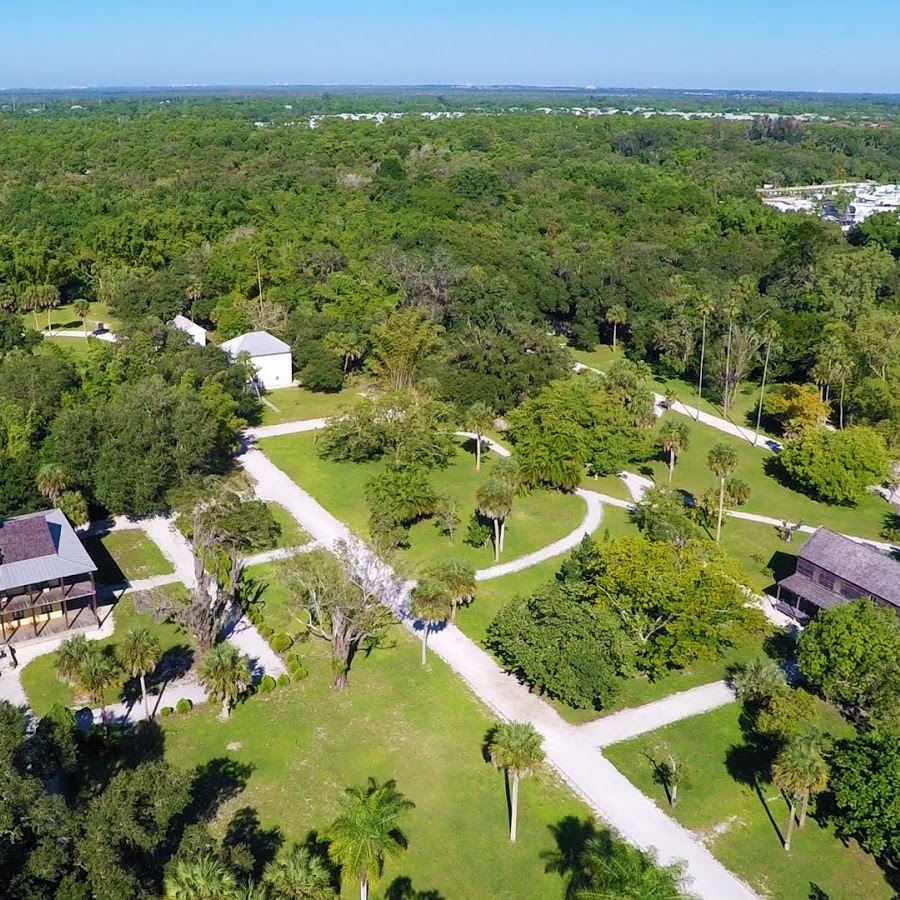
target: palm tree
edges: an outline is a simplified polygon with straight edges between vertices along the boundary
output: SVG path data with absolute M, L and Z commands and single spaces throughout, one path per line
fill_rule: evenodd
M 587 839 L 570 893 L 577 900 L 680 900 L 685 896 L 681 887 L 685 874 L 683 865 L 677 864 L 662 866 L 649 854 L 622 842 L 599 836 Z
M 89 313 L 91 308 L 90 303 L 85 299 L 81 298 L 74 301 L 73 308 L 77 316 L 81 317 L 85 338 L 88 334 L 88 329 L 87 316 Z
M 853 366 L 852 362 L 846 355 L 842 355 L 835 361 L 834 368 L 834 377 L 840 382 L 839 403 L 839 428 L 843 431 L 844 423 L 844 402 L 846 383 L 849 378 L 853 375 Z
M 136 626 L 127 631 L 122 641 L 117 648 L 117 655 L 121 666 L 134 678 L 139 678 L 145 714 L 145 719 L 149 721 L 151 717 L 146 686 L 146 675 L 155 668 L 159 661 L 161 648 L 158 638 L 147 628 L 143 626 Z
M 772 766 L 772 777 L 780 789 L 789 797 L 790 813 L 784 840 L 784 849 L 789 852 L 792 835 L 797 801 L 801 802 L 800 828 L 804 825 L 810 795 L 822 792 L 828 784 L 829 769 L 816 740 L 801 738 L 789 743 L 777 756 Z
M 765 387 L 771 352 L 774 341 L 778 338 L 780 331 L 777 322 L 770 320 L 765 323 L 762 329 L 761 335 L 766 347 L 763 372 L 762 376 L 759 401 L 754 439 L 754 446 L 758 441 L 761 423 L 761 417 L 763 408 Z
M 291 850 L 281 854 L 266 866 L 262 881 L 268 886 L 272 900 L 336 900 L 337 895 L 331 884 L 331 875 L 323 860 L 311 852 L 308 847 L 295 845 Z
M 56 504 L 57 508 L 69 519 L 73 526 L 78 527 L 87 523 L 89 519 L 89 512 L 86 500 L 80 491 L 71 491 L 67 490 L 62 493 Z
M 75 676 L 76 684 L 80 690 L 88 695 L 92 703 L 101 707 L 101 719 L 105 721 L 106 715 L 106 692 L 115 683 L 119 676 L 120 670 L 114 658 L 107 654 L 98 644 L 91 644 L 90 649 L 83 660 Z
M 55 657 L 55 669 L 59 677 L 70 684 L 74 684 L 84 661 L 92 651 L 92 646 L 84 634 L 76 634 L 61 643 Z
M 453 608 L 453 602 L 450 594 L 445 585 L 436 580 L 426 580 L 419 583 L 412 592 L 410 602 L 410 613 L 418 620 L 422 622 L 422 647 L 421 662 L 424 666 L 427 662 L 427 643 L 430 632 L 434 625 L 446 623 L 452 614 Z
M 486 404 L 482 402 L 475 402 L 466 409 L 464 419 L 464 427 L 475 435 L 476 447 L 476 471 L 480 470 L 481 464 L 481 452 L 484 433 L 494 425 L 494 414 L 492 409 Z
M 607 310 L 605 317 L 606 322 L 612 325 L 613 331 L 613 339 L 612 348 L 615 353 L 617 343 L 617 326 L 626 324 L 627 320 L 627 311 L 625 307 L 621 305 L 614 305 Z
M 166 877 L 164 887 L 164 900 L 237 900 L 239 893 L 234 876 L 220 861 L 208 854 L 203 854 L 193 859 L 182 859 L 177 862 L 174 871 Z
M 660 445 L 667 454 L 669 459 L 668 472 L 668 483 L 671 485 L 677 455 L 681 453 L 687 448 L 689 439 L 689 429 L 687 423 L 678 419 L 674 419 L 670 416 L 663 422 L 659 436 Z
M 451 601 L 451 609 L 450 622 L 454 624 L 458 607 L 462 605 L 469 605 L 474 599 L 476 588 L 475 572 L 465 561 L 458 558 L 451 558 L 431 568 L 427 573 L 428 577 L 442 584 L 449 593 Z
M 367 900 L 369 884 L 375 882 L 381 874 L 385 858 L 399 856 L 407 847 L 407 838 L 397 825 L 403 813 L 416 806 L 396 789 L 396 782 L 392 780 L 379 784 L 370 777 L 366 786 L 348 788 L 344 797 L 342 812 L 323 836 L 330 842 L 328 850 L 329 857 L 346 872 L 358 878 L 360 889 L 360 900 Z
M 325 335 L 324 342 L 327 350 L 342 359 L 342 370 L 345 374 L 352 363 L 361 358 L 366 353 L 366 338 L 357 332 L 340 332 L 334 331 Z
M 510 794 L 510 841 L 515 843 L 517 828 L 519 782 L 521 778 L 530 774 L 543 762 L 545 756 L 542 746 L 542 737 L 529 722 L 508 722 L 497 726 L 489 736 L 487 748 L 492 764 L 496 767 L 503 770 L 506 776 Z
M 720 540 L 725 498 L 725 486 L 726 478 L 732 474 L 737 466 L 738 460 L 737 452 L 730 445 L 723 443 L 717 443 L 709 452 L 707 459 L 708 467 L 719 479 L 719 498 L 716 537 L 716 542 Z
M 697 312 L 701 316 L 702 322 L 701 354 L 700 356 L 698 386 L 697 419 L 699 422 L 700 408 L 702 397 L 702 390 L 708 318 L 715 312 L 716 308 L 714 301 L 709 296 L 701 299 L 697 306 Z
M 731 370 L 731 353 L 735 319 L 740 309 L 738 297 L 733 295 L 722 304 L 722 312 L 726 316 L 728 324 L 728 333 L 726 345 L 726 358 L 723 397 L 723 412 L 727 418 L 730 405 L 730 393 L 729 386 Z
M 203 660 L 199 672 L 200 679 L 212 698 L 222 703 L 221 718 L 226 719 L 230 716 L 231 710 L 250 684 L 251 676 L 248 658 L 240 653 L 233 645 L 227 642 L 222 642 L 208 651 Z
M 786 680 L 782 671 L 774 661 L 768 658 L 760 657 L 752 660 L 737 670 L 731 678 L 731 683 L 737 697 L 741 701 L 759 702 L 769 698 L 780 690 L 786 687 Z
M 55 506 L 58 499 L 67 486 L 65 473 L 61 466 L 51 463 L 39 467 L 35 480 L 38 491 Z
M 479 513 L 492 521 L 494 534 L 494 562 L 499 561 L 502 548 L 501 533 L 501 523 L 504 523 L 511 510 L 513 496 L 513 492 L 508 484 L 497 478 L 490 478 L 479 486 L 476 496 L 477 506 Z

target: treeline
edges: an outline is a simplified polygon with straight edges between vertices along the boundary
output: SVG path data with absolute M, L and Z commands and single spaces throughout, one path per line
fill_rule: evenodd
M 179 331 L 161 326 L 132 331 L 120 344 L 92 341 L 85 356 L 72 356 L 56 345 L 35 342 L 13 314 L 0 314 L 0 333 L 9 332 L 13 346 L 0 359 L 0 517 L 46 508 L 49 502 L 59 506 L 76 525 L 86 522 L 91 511 L 144 517 L 167 509 L 172 493 L 206 476 L 229 472 L 241 428 L 258 417 L 258 403 L 246 393 L 247 371 L 215 347 L 198 347 Z

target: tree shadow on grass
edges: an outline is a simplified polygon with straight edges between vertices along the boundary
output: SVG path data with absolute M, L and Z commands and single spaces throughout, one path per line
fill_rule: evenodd
M 762 790 L 762 774 L 767 771 L 767 756 L 762 749 L 751 744 L 731 745 L 726 754 L 726 768 L 732 779 L 738 783 L 752 788 L 756 794 L 779 840 L 783 844 L 784 838 L 780 827 L 773 816 Z
M 556 849 L 543 852 L 541 858 L 545 865 L 545 872 L 559 874 L 567 883 L 565 897 L 576 897 L 580 891 L 588 886 L 584 863 L 584 856 L 590 846 L 609 851 L 614 843 L 611 834 L 605 829 L 599 829 L 592 819 L 583 819 L 569 815 L 548 827 L 556 845 Z
M 488 729 L 483 740 L 481 750 L 484 761 L 493 765 L 490 749 L 497 732 L 499 726 L 495 725 Z M 507 826 L 510 827 L 512 812 L 512 802 L 508 770 L 503 770 L 505 788 L 506 808 L 506 816 Z
M 80 762 L 76 772 L 78 785 L 83 791 L 105 785 L 117 773 L 135 768 L 143 764 L 164 759 L 165 733 L 156 721 L 142 722 L 113 727 L 103 726 L 93 726 L 78 735 Z
M 83 544 L 97 567 L 96 580 L 99 586 L 115 586 L 127 584 L 128 580 L 116 561 L 111 555 L 103 543 L 103 539 L 109 536 L 110 531 L 102 531 L 83 539 Z
M 239 794 L 244 788 L 255 767 L 252 763 L 245 763 L 226 757 L 218 757 L 201 764 L 195 770 L 191 790 L 191 800 L 188 817 L 192 821 L 203 820 L 208 821 L 212 819 L 222 805 Z
M 284 842 L 283 834 L 278 826 L 270 829 L 262 829 L 257 810 L 252 807 L 243 807 L 236 812 L 227 826 L 221 845 L 232 861 L 244 874 L 249 876 L 255 881 L 259 880 L 266 865 L 273 860 Z
M 169 683 L 185 676 L 192 668 L 194 661 L 194 650 L 186 644 L 180 644 L 166 650 L 162 655 L 156 667 L 146 676 L 146 682 L 151 714 L 158 712 L 160 696 Z M 123 685 L 120 699 L 133 705 L 141 700 L 140 682 L 138 678 L 129 678 Z
M 416 890 L 413 886 L 412 880 L 407 876 L 399 876 L 391 882 L 385 893 L 385 900 L 444 900 L 443 894 L 436 890 L 426 890 L 422 891 Z

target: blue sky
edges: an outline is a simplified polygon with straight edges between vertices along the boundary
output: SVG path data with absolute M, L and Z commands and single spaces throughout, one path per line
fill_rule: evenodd
M 682 0 L 517 0 L 457 0 L 453 3 L 341 0 L 216 0 L 0 0 L 0 87 L 302 83 L 329 84 L 524 84 L 900 92 L 896 39 L 900 23 L 900 0 Z

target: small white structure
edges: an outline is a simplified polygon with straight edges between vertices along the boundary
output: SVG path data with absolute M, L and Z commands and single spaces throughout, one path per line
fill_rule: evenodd
M 286 343 L 264 331 L 254 331 L 224 342 L 221 346 L 234 360 L 244 353 L 249 355 L 251 363 L 261 384 L 268 390 L 290 386 L 293 380 L 292 360 L 290 346 Z
M 205 346 L 207 342 L 207 332 L 202 327 L 186 317 L 180 314 L 175 316 L 171 323 L 172 326 L 184 332 L 197 344 L 201 346 Z

